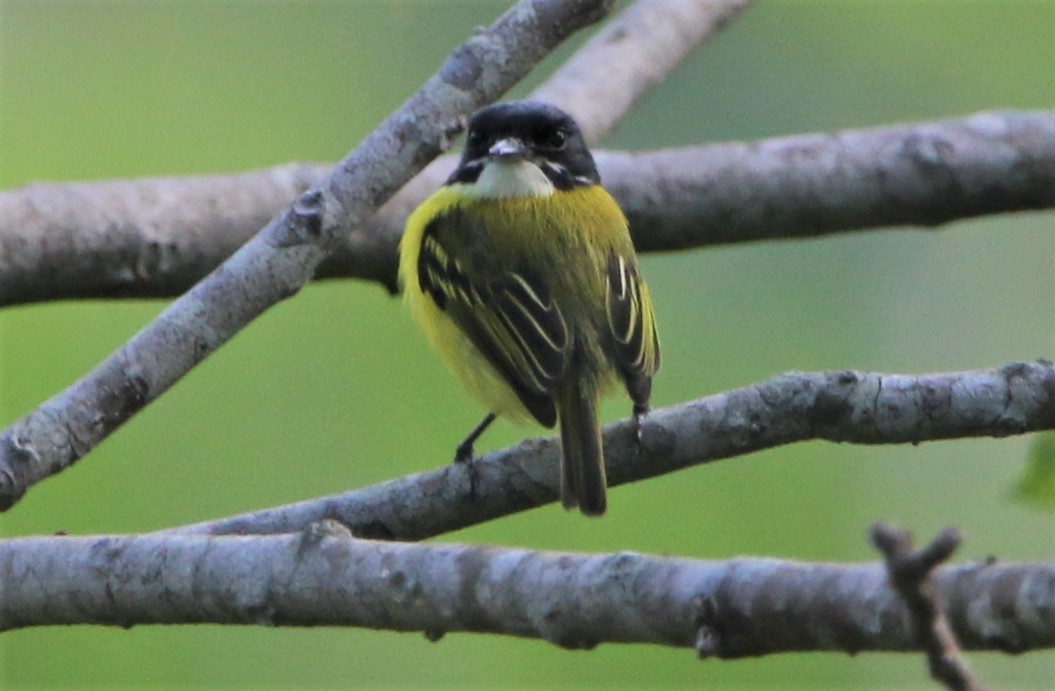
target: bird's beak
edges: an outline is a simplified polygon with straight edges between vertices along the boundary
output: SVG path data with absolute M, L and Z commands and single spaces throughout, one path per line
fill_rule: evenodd
M 491 146 L 489 150 L 489 154 L 498 159 L 521 159 L 526 157 L 529 153 L 528 149 L 522 141 L 516 138 L 511 137 L 500 140 Z

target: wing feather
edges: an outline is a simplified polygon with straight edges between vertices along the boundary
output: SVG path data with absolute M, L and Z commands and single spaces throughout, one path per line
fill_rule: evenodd
M 629 391 L 636 404 L 647 409 L 651 386 L 651 377 L 658 371 L 660 364 L 660 350 L 651 301 L 633 258 L 627 258 L 613 249 L 609 256 L 606 279 L 608 324 L 615 343 L 615 359 Z
M 424 232 L 417 269 L 419 283 L 423 291 L 430 296 L 438 308 L 449 316 L 510 386 L 527 409 L 542 424 L 550 428 L 557 423 L 557 414 L 552 392 L 568 366 L 569 332 L 563 315 L 544 282 L 532 273 L 498 269 L 483 276 L 475 276 L 446 250 L 441 235 L 443 217 L 433 220 Z

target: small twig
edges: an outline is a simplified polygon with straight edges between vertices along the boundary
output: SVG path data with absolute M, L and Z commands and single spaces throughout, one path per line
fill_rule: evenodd
M 936 586 L 933 575 L 938 566 L 949 558 L 962 542 L 962 534 L 957 528 L 946 528 L 925 548 L 917 550 L 911 535 L 907 530 L 879 522 L 870 528 L 870 538 L 875 547 L 884 555 L 890 582 L 908 609 L 920 644 L 926 653 L 931 676 L 953 691 L 984 691 L 984 687 L 973 676 L 945 613 L 946 606 Z

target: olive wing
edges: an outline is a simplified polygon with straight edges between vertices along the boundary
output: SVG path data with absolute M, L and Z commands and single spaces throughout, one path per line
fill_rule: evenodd
M 613 249 L 609 255 L 606 279 L 608 324 L 614 339 L 615 359 L 638 412 L 647 411 L 651 388 L 651 378 L 659 369 L 661 362 L 660 349 L 652 303 L 645 284 L 641 277 L 633 256 L 626 256 Z
M 569 334 L 567 324 L 546 283 L 530 271 L 494 270 L 474 273 L 467 262 L 452 254 L 452 243 L 446 239 L 458 217 L 439 216 L 427 225 L 423 235 L 417 270 L 419 285 L 441 311 L 450 317 L 512 389 L 527 409 L 540 424 L 550 428 L 557 423 L 557 414 L 552 392 L 566 371 L 569 348 Z

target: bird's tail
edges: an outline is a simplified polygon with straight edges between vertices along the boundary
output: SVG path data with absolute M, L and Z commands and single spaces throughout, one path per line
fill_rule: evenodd
M 562 446 L 562 471 L 561 500 L 564 508 L 571 509 L 577 506 L 584 515 L 599 516 L 606 511 L 606 480 L 600 427 L 597 416 L 598 396 L 579 380 L 567 383 L 557 400 Z

